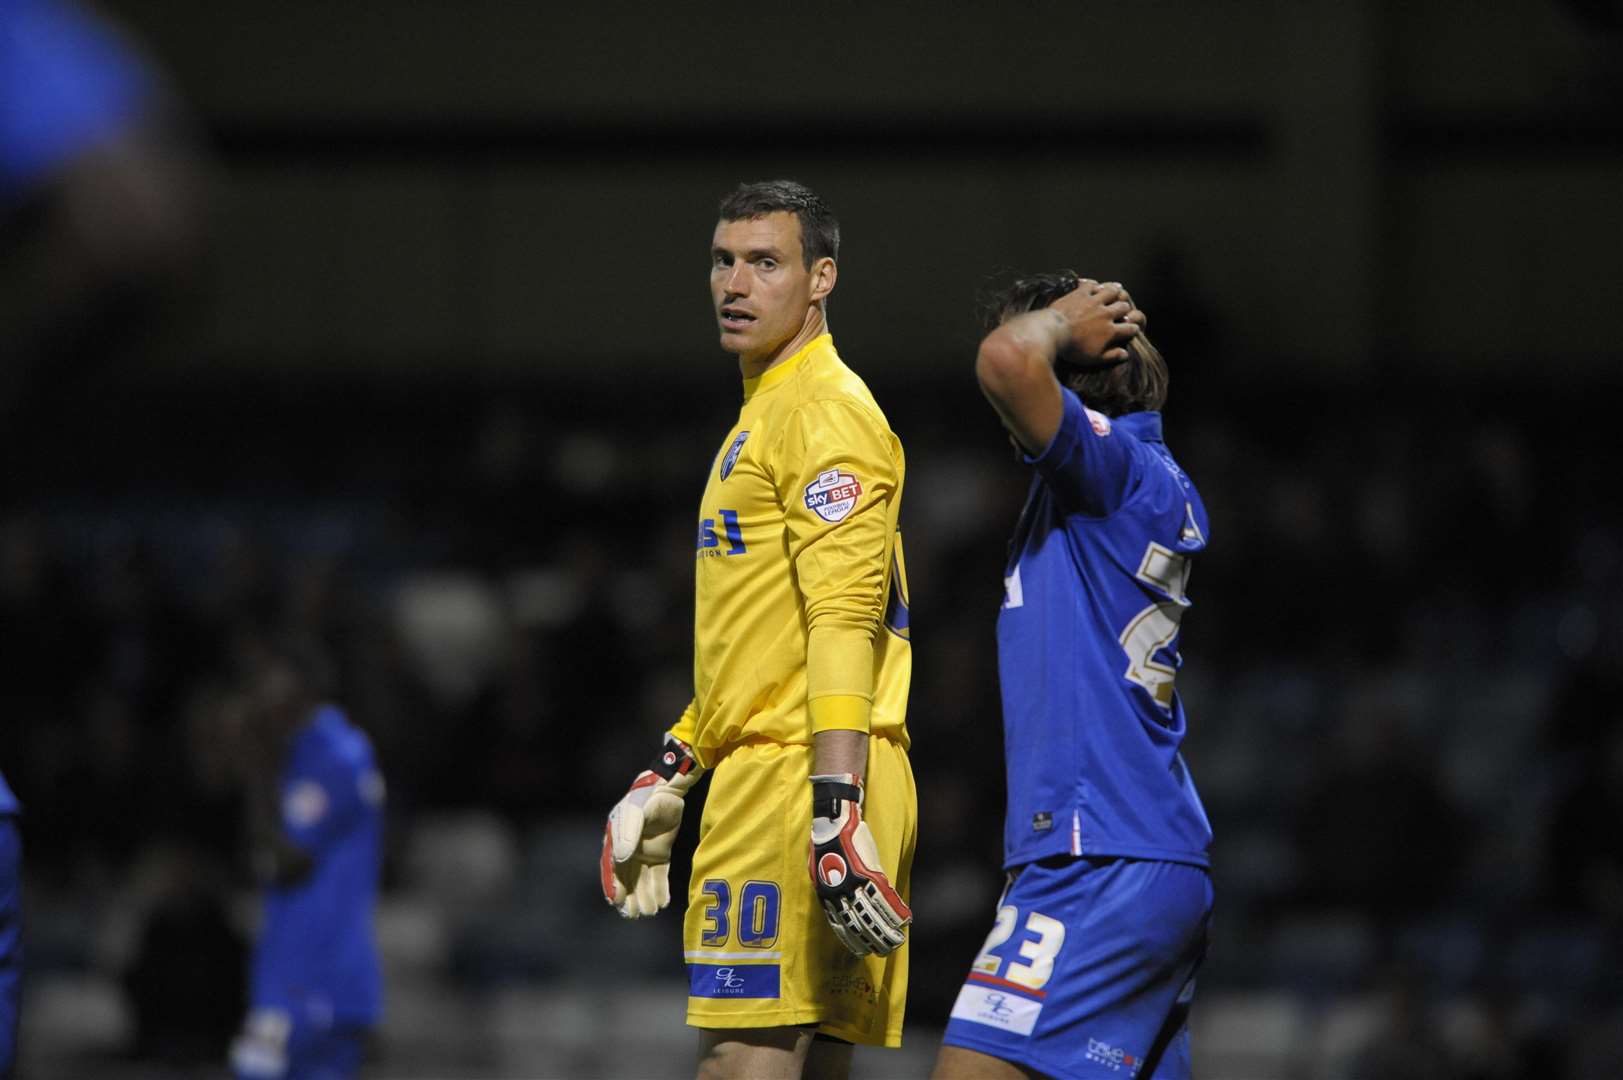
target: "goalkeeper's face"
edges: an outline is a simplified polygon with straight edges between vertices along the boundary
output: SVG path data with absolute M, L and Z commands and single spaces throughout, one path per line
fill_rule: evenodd
M 755 218 L 718 222 L 712 242 L 710 284 L 722 348 L 748 361 L 777 359 L 778 352 L 821 314 L 819 305 L 833 285 L 833 259 L 818 259 L 809 269 L 804 262 L 799 218 L 793 213 L 781 210 Z

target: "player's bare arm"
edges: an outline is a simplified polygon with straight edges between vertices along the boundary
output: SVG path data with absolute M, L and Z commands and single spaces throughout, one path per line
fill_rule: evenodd
M 866 732 L 851 730 L 830 730 L 814 733 L 814 769 L 816 774 L 852 774 L 859 780 L 865 780 L 869 737 Z
M 1056 361 L 1070 352 L 1089 362 L 1113 363 L 1127 360 L 1126 343 L 1139 333 L 1143 319 L 1120 284 L 1083 280 L 1077 289 L 1055 301 L 1051 306 L 1016 315 L 998 326 L 981 343 L 976 362 L 976 373 L 981 389 L 1009 432 L 1027 453 L 1038 454 L 1052 439 L 1063 417 L 1063 396 L 1054 369 Z

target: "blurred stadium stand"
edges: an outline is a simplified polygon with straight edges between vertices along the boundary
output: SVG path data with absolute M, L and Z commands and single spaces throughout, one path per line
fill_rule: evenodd
M 130 452 L 53 479 L 0 527 L 4 640 L 41 644 L 5 653 L 7 771 L 30 797 L 30 1054 L 126 1053 L 139 1041 L 141 944 L 166 906 L 207 897 L 238 936 L 252 925 L 234 869 L 232 807 L 211 771 L 210 711 L 235 632 L 259 619 L 317 634 L 341 661 L 341 695 L 377 739 L 392 793 L 388 889 L 380 924 L 390 976 L 382 1075 L 682 1075 L 681 974 L 674 917 L 626 925 L 603 910 L 593 872 L 602 794 L 682 703 L 688 653 L 691 462 L 706 460 L 733 376 L 712 372 L 716 416 L 673 417 L 664 404 L 677 388 L 368 389 L 365 411 L 344 391 L 195 384 L 92 402 L 35 446 L 44 457 L 111 429 Z M 1564 496 L 1605 482 L 1606 466 L 1575 451 L 1585 425 L 1604 423 L 1604 403 L 1516 389 L 1515 406 L 1540 436 L 1498 426 L 1505 400 L 1482 386 L 1389 406 L 1381 422 L 1411 434 L 1401 468 L 1370 468 L 1366 416 L 1353 410 L 1280 426 L 1281 403 L 1260 394 L 1202 418 L 1197 391 L 1176 384 L 1171 424 L 1214 512 L 1214 548 L 1193 584 L 1183 683 L 1194 722 L 1187 751 L 1217 827 L 1218 937 L 1202 982 L 1196 1044 L 1211 1076 L 1361 1076 L 1347 1062 L 1404 1023 L 1438 1042 L 1435 1054 L 1479 1052 L 1480 1034 L 1569 1049 L 1620 1006 L 1623 858 L 1572 819 L 1602 820 L 1623 786 L 1616 706 L 1623 537 L 1620 523 Z M 918 478 L 904 515 L 920 647 L 912 707 L 923 818 L 910 1053 L 927 1053 L 995 899 L 1001 779 L 982 766 L 1000 754 L 991 635 L 1003 545 L 1023 484 L 989 415 L 947 425 L 971 403 L 965 387 L 921 388 L 875 373 Z M 1524 487 L 1482 486 L 1484 470 L 1521 477 Z M 230 993 L 230 963 L 216 960 L 214 993 Z M 1415 1019 L 1420 1008 L 1456 1017 L 1447 1024 Z M 197 449 L 231 442 L 230 463 Z

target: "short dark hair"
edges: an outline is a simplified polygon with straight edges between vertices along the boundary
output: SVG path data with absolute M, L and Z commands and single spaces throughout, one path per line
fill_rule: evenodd
M 800 224 L 804 267 L 809 269 L 816 260 L 824 257 L 837 259 L 840 240 L 839 224 L 832 211 L 822 199 L 803 184 L 785 178 L 741 184 L 721 199 L 718 218 L 722 221 L 752 220 L 776 212 L 793 212 Z
M 1056 364 L 1056 376 L 1091 407 L 1111 417 L 1138 411 L 1159 411 L 1165 404 L 1170 378 L 1165 359 L 1142 331 L 1127 342 L 1128 360 L 1103 366 L 1062 356 Z M 1081 277 L 1070 269 L 1023 276 L 996 292 L 987 305 L 988 331 L 1016 315 L 1046 307 L 1081 286 Z

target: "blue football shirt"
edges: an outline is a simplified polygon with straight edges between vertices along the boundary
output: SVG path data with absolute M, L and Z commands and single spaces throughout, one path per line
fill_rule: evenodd
M 0 815 L 12 815 L 20 813 L 20 805 L 14 794 L 8 785 L 3 774 L 0 774 Z
M 383 784 L 369 740 L 333 705 L 320 706 L 294 737 L 280 781 L 282 827 L 286 836 L 313 859 L 314 871 L 300 883 L 267 891 L 263 930 L 254 955 L 251 1006 L 287 1010 L 294 1022 L 322 1027 L 370 1025 L 381 1016 L 381 975 L 374 933 L 374 917 L 382 853 Z
M 1005 865 L 1011 867 L 1056 854 L 1134 857 L 1207 865 L 1212 830 L 1180 752 L 1187 720 L 1173 681 L 1181 662 L 1177 647 L 1191 555 L 1207 546 L 1208 520 L 1201 499 L 1162 441 L 1160 413 L 1142 412 L 1111 419 L 1084 407 L 1077 395 L 1065 389 L 1063 421 L 1048 447 L 1029 461 L 1036 473 L 1013 540 L 998 625 L 999 669 L 1004 715 L 1008 798 L 1005 828 Z

